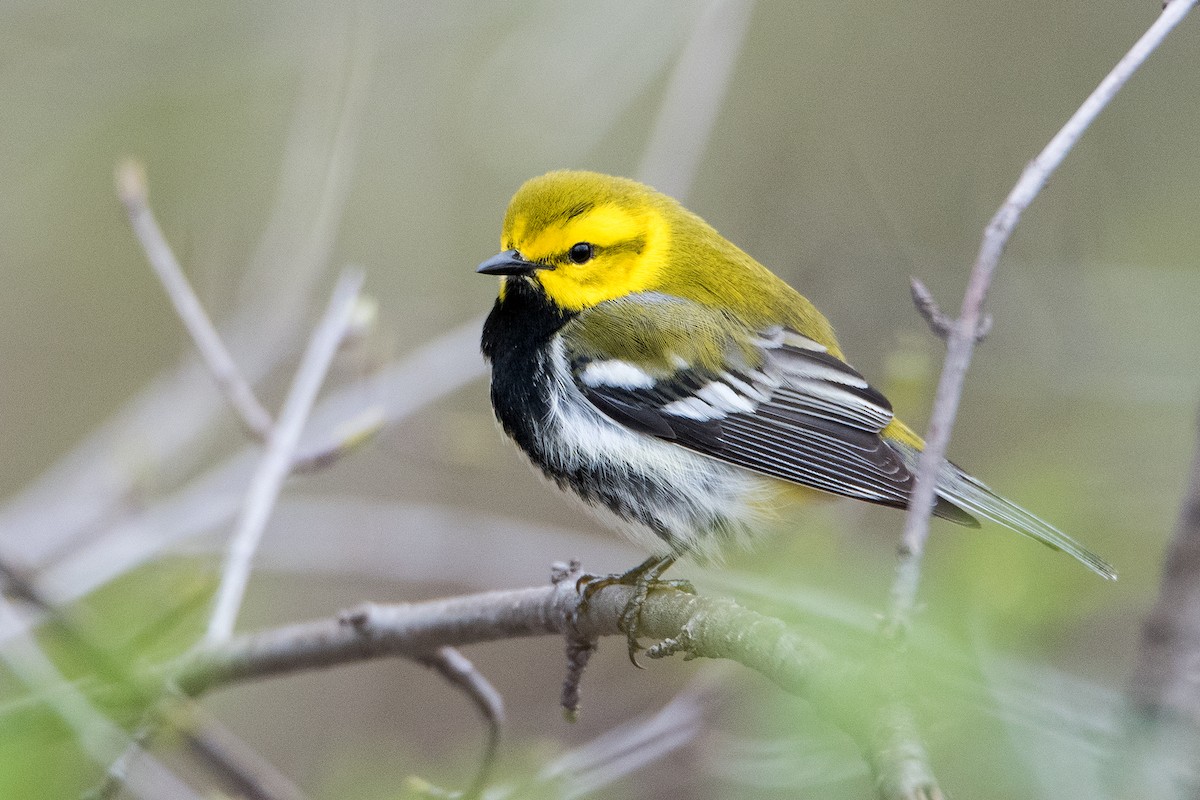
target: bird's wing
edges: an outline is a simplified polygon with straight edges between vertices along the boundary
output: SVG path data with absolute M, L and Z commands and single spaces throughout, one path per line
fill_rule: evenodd
M 576 387 L 601 412 L 626 427 L 769 476 L 827 492 L 891 506 L 906 507 L 920 450 L 911 442 L 882 435 L 894 418 L 889 402 L 858 373 L 815 340 L 782 326 L 747 331 L 719 313 L 677 298 L 644 295 L 623 307 L 619 300 L 593 308 L 562 328 L 563 341 Z M 995 492 L 948 461 L 939 474 L 935 514 L 961 524 L 977 526 L 976 514 L 1070 554 L 1104 578 L 1116 578 L 1112 566 L 1058 529 Z M 585 315 L 595 313 L 604 317 L 588 320 Z
M 879 435 L 894 417 L 889 402 L 849 365 L 830 354 L 823 345 L 781 325 L 759 330 L 743 329 L 726 318 L 695 303 L 661 295 L 641 296 L 634 302 L 615 301 L 595 307 L 563 329 L 564 343 L 576 386 L 595 407 L 621 425 L 759 473 L 823 491 L 892 506 L 905 507 L 914 479 L 903 457 Z

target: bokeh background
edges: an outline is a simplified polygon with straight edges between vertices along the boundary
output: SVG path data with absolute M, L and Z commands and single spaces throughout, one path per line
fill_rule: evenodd
M 496 288 L 473 267 L 496 250 L 504 204 L 524 179 L 552 168 L 580 167 L 643 178 L 674 194 L 815 301 L 834 322 L 850 358 L 918 429 L 923 425 L 942 352 L 908 300 L 908 276 L 923 277 L 949 311 L 955 309 L 984 226 L 1022 169 L 1160 10 L 1152 0 L 925 4 L 738 2 L 525 3 L 7 3 L 0 11 L 0 255 L 6 287 L 0 294 L 0 556 L 23 569 L 122 658 L 153 663 L 187 647 L 201 632 L 223 545 L 255 455 L 204 374 L 137 245 L 112 190 L 113 165 L 128 155 L 145 162 L 154 208 L 200 295 L 271 409 L 281 401 L 305 338 L 342 264 L 361 265 L 379 314 L 373 331 L 341 356 L 310 437 L 315 441 L 365 407 L 383 406 L 391 422 L 370 445 L 325 471 L 289 482 L 265 539 L 240 629 L 326 615 L 364 600 L 400 601 L 545 582 L 552 562 L 578 556 L 595 572 L 628 568 L 643 557 L 545 489 L 494 430 L 475 340 Z M 1188 20 L 1153 58 L 1073 152 L 1016 231 L 988 303 L 997 323 L 973 365 L 951 451 L 957 461 L 1116 563 L 1122 580 L 1108 585 L 1065 558 L 991 526 L 975 533 L 937 523 L 928 555 L 915 657 L 926 664 L 919 711 L 942 784 L 961 797 L 1093 797 L 1119 739 L 1118 713 L 1184 482 L 1200 391 L 1200 224 L 1200 73 L 1198 20 Z M 506 698 L 510 717 L 497 780 L 508 796 L 706 798 L 865 797 L 871 784 L 854 746 L 796 701 L 741 668 L 671 661 L 632 671 L 618 642 L 605 642 L 586 680 L 583 719 L 567 725 L 557 707 L 562 643 L 539 639 L 467 650 Z M 434 676 L 409 663 L 385 662 L 222 690 L 202 703 L 215 720 L 312 798 L 392 798 L 412 774 L 456 787 L 472 772 L 484 734 L 471 706 Z M 866 646 L 885 602 L 902 514 L 836 501 L 781 519 L 759 548 L 715 569 L 679 566 L 704 592 L 732 594 L 851 654 Z M 71 797 L 101 774 L 61 726 L 38 714 L 2 722 L 26 690 L 6 672 L 0 682 L 0 796 Z M 200 787 L 221 786 L 168 737 L 154 752 Z M 87 660 L 45 637 L 66 674 L 87 674 Z

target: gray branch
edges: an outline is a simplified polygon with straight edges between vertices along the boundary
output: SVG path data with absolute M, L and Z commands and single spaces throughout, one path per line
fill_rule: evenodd
M 1200 552 L 1200 434 L 1199 430 L 1187 486 L 1171 541 L 1164 558 L 1161 587 L 1157 603 L 1144 622 L 1139 659 L 1132 676 L 1129 691 L 1131 706 L 1127 735 L 1129 740 L 1122 776 L 1124 797 L 1144 797 L 1190 799 L 1200 796 L 1200 684 Z
M 883 637 L 899 649 L 911 623 L 917 600 L 922 560 L 936 497 L 937 479 L 945 459 L 974 347 L 991 324 L 982 307 L 1003 251 L 1021 217 L 1080 138 L 1128 80 L 1195 5 L 1196 0 L 1170 0 L 1159 17 L 1123 57 L 1036 158 L 1027 165 L 1010 194 L 986 227 L 957 319 L 952 321 L 940 312 L 927 289 L 918 281 L 913 282 L 914 300 L 934 331 L 947 340 L 947 350 L 932 409 L 925 445 L 919 459 L 914 490 L 910 498 L 895 574 L 882 627 Z M 883 713 L 878 726 L 902 735 L 891 739 L 908 745 L 874 750 L 876 775 L 887 779 L 880 787 L 883 797 L 908 798 L 938 797 L 940 793 L 924 757 L 924 748 L 910 714 L 905 710 L 899 727 Z
M 499 693 L 475 666 L 454 647 L 442 647 L 417 661 L 434 670 L 456 688 L 464 692 L 477 708 L 487 725 L 487 739 L 480 765 L 470 785 L 461 795 L 462 800 L 473 800 L 482 796 L 490 778 L 497 758 L 502 728 L 505 718 L 503 699 Z
M 613 585 L 597 591 L 583 611 L 574 582 L 564 581 L 552 586 L 484 593 L 413 604 L 359 606 L 335 618 L 299 623 L 209 644 L 151 676 L 152 681 L 166 680 L 193 697 L 232 684 L 398 655 L 424 664 L 428 654 L 442 648 L 537 636 L 585 637 L 623 636 L 618 622 L 633 589 Z M 909 744 L 896 745 L 896 730 L 906 734 L 914 727 L 909 717 L 877 716 L 876 709 L 891 702 L 891 690 L 870 664 L 850 663 L 774 619 L 746 609 L 726 598 L 699 596 L 667 589 L 651 592 L 641 614 L 641 633 L 664 642 L 646 653 L 651 659 L 681 652 L 685 656 L 732 660 L 757 671 L 789 693 L 804 697 L 829 720 L 852 736 L 872 766 L 893 766 L 892 760 L 875 757 L 877 751 L 912 755 Z M 880 787 L 894 783 L 888 775 L 876 772 Z
M 221 338 L 186 277 L 180 264 L 157 222 L 148 203 L 148 191 L 143 167 L 135 161 L 126 161 L 118 166 L 116 172 L 117 193 L 126 210 L 131 226 L 150 264 L 218 387 L 248 432 L 257 439 L 266 440 L 273 426 L 272 416 L 261 404 Z
M 1193 7 L 1198 0 L 1170 0 L 1159 17 L 1110 72 L 1036 158 L 1028 164 L 1006 200 L 987 226 L 966 290 L 958 319 L 953 325 L 929 423 L 926 444 L 920 458 L 914 491 L 911 497 L 885 626 L 892 631 L 901 631 L 909 625 L 916 601 L 921 561 L 935 499 L 937 476 L 944 460 L 960 402 L 963 386 L 983 317 L 982 306 L 1000 258 L 1023 212 L 1028 208 L 1086 130 L 1129 79 Z

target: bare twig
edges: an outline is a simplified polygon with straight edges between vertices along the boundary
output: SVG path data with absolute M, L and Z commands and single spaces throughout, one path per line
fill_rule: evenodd
M 948 339 L 954 326 L 954 320 L 941 309 L 933 295 L 923 281 L 915 277 L 910 277 L 910 287 L 914 303 L 918 311 L 925 320 L 934 334 L 944 340 Z M 993 318 L 990 313 L 985 313 L 981 318 L 975 337 L 975 343 L 982 342 L 992 328 Z
M 206 635 L 208 641 L 218 641 L 231 636 L 249 577 L 253 557 L 281 487 L 291 468 L 296 447 L 318 392 L 349 323 L 363 280 L 361 273 L 348 270 L 339 280 L 323 317 L 313 334 L 282 409 L 278 423 L 272 430 L 266 449 L 248 489 L 222 572 L 222 579 Z
M 305 795 L 286 775 L 213 717 L 197 703 L 189 703 L 186 708 L 187 719 L 180 723 L 181 733 L 188 748 L 213 771 L 223 776 L 231 784 L 239 796 L 252 800 L 304 800 Z
M 910 625 L 920 578 L 920 566 L 935 498 L 937 477 L 946 452 L 983 313 L 982 305 L 1003 250 L 1021 216 L 1081 136 L 1133 74 L 1193 7 L 1198 0 L 1172 0 L 1142 37 L 1131 48 L 1041 152 L 1025 169 L 1015 186 L 988 225 L 967 286 L 959 316 L 948 340 L 946 355 L 933 406 L 925 446 L 919 460 L 915 488 L 910 500 L 896 572 L 885 621 L 885 629 L 898 636 Z
M 468 659 L 452 647 L 443 647 L 417 660 L 440 674 L 454 686 L 464 691 L 476 706 L 488 727 L 487 741 L 480 765 L 470 785 L 462 794 L 463 800 L 473 800 L 482 796 L 494 767 L 499 745 L 502 725 L 505 718 L 503 699 L 496 690 Z
M 352 178 L 357 133 L 366 101 L 375 29 L 369 14 L 361 14 L 361 22 L 342 36 L 332 36 L 330 26 L 322 26 L 307 64 L 284 149 L 268 223 L 254 255 L 243 295 L 248 299 L 223 327 L 226 341 L 238 343 L 238 363 L 251 382 L 278 366 L 299 331 L 298 322 L 327 263 Z M 0 538 L 7 556 L 43 570 L 56 552 L 73 554 L 78 538 L 129 513 L 128 499 L 149 472 L 168 482 L 188 474 L 204 451 L 194 445 L 225 405 L 208 389 L 212 374 L 190 357 L 146 386 L 98 429 L 0 507 Z M 140 469 L 131 469 L 128 445 L 136 440 Z M 286 267 L 287 280 L 278 278 Z
M 1140 654 L 1130 682 L 1129 692 L 1132 705 L 1127 734 L 1130 744 L 1120 769 L 1125 797 L 1195 798 L 1200 792 L 1200 675 L 1195 666 L 1200 663 L 1200 428 L 1198 432 L 1187 487 L 1163 565 L 1162 581 L 1157 603 L 1144 622 Z
M 914 299 L 936 332 L 949 330 L 946 354 L 931 414 L 925 447 L 921 453 L 897 561 L 896 572 L 882 626 L 883 636 L 897 649 L 907 634 L 916 605 L 922 559 L 936 495 L 937 479 L 944 461 L 974 347 L 986 322 L 982 306 L 1001 255 L 1020 218 L 1085 131 L 1137 69 L 1191 9 L 1197 0 L 1173 0 L 1035 159 L 1028 164 L 1006 200 L 987 226 L 967 287 L 958 319 L 952 323 L 939 312 L 926 289 L 914 280 Z M 886 709 L 905 708 L 901 702 L 884 707 L 877 716 L 880 729 L 894 733 L 887 738 L 902 745 L 895 748 L 872 749 L 876 777 L 885 798 L 935 797 L 937 790 L 918 733 L 906 709 L 903 718 L 888 714 Z M 893 725 L 897 718 L 906 724 Z
M 256 438 L 264 440 L 268 437 L 273 424 L 271 415 L 260 403 L 223 342 L 191 286 L 155 218 L 149 205 L 146 179 L 143 166 L 136 161 L 125 161 L 116 168 L 117 193 L 127 212 L 131 226 L 162 285 L 213 378 L 247 431 Z
M 63 606 L 141 564 L 168 547 L 227 523 L 234 517 L 257 460 L 249 447 L 137 516 L 114 526 L 105 537 L 78 549 L 39 576 L 40 590 L 53 602 Z M 354 384 L 331 392 L 315 409 L 310 427 L 313 431 L 337 430 L 351 418 L 365 419 L 363 407 L 381 402 L 385 425 L 397 424 L 421 409 L 485 375 L 485 365 L 477 349 L 481 318 L 465 323 L 424 344 L 379 373 Z M 319 439 L 335 441 L 296 457 L 303 467 L 306 457 L 336 450 L 341 433 Z

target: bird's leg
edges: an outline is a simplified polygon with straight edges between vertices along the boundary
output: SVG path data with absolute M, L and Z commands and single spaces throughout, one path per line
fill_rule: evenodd
M 697 593 L 691 583 L 685 580 L 661 581 L 660 576 L 676 561 L 675 557 L 651 557 L 636 567 L 624 573 L 609 575 L 604 577 L 584 576 L 577 581 L 577 588 L 580 594 L 580 610 L 585 611 L 592 596 L 601 589 L 613 585 L 631 586 L 634 592 L 621 614 L 619 626 L 626 633 L 629 657 L 634 666 L 642 668 L 635 656 L 639 650 L 638 633 L 640 612 L 651 588 L 668 587 L 691 594 Z

